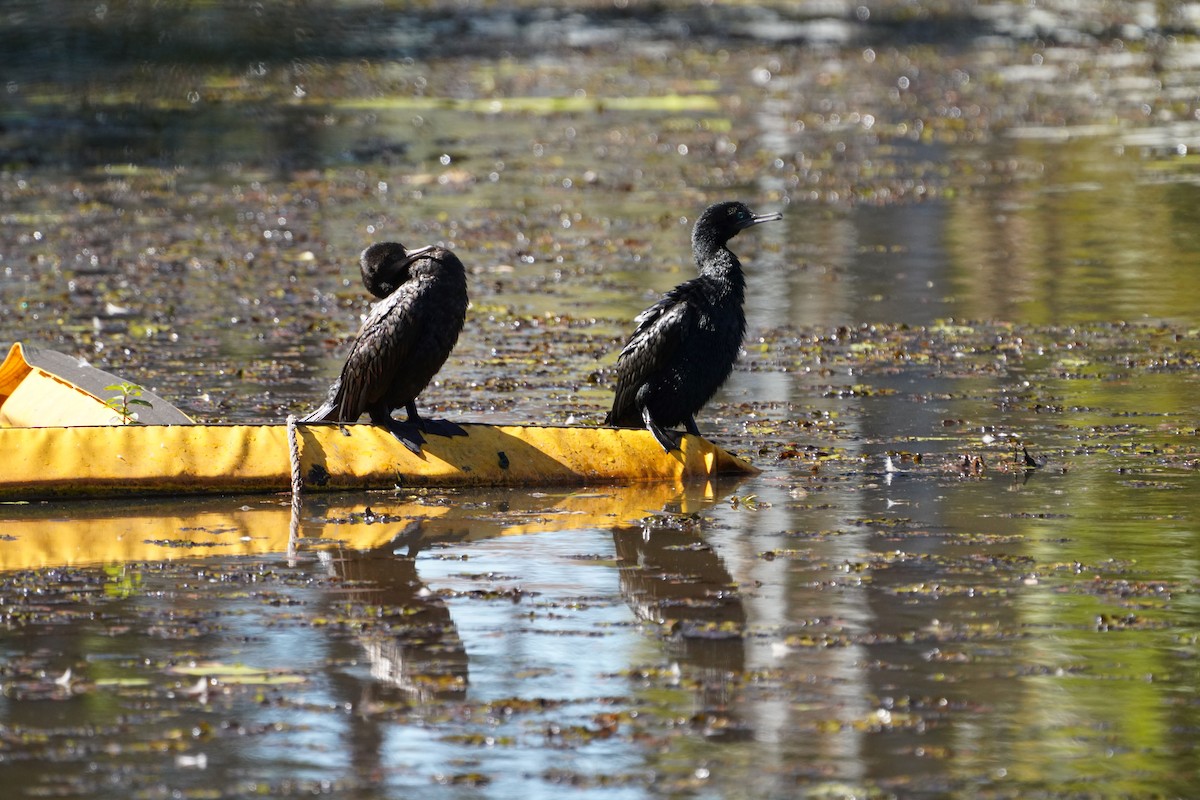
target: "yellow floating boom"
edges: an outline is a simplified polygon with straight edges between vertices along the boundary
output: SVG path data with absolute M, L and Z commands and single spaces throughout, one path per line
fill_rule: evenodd
M 384 429 L 368 424 L 346 425 L 323 424 L 299 426 L 299 454 L 304 490 L 355 490 L 421 486 L 577 484 L 708 479 L 722 473 L 751 473 L 754 468 L 700 437 L 686 436 L 680 453 L 665 454 L 648 431 L 606 428 L 464 425 L 467 437 L 428 436 L 421 455 L 413 454 Z M 0 480 L 0 499 L 108 495 L 122 493 L 161 494 L 289 491 L 292 484 L 287 426 L 279 425 L 144 425 L 0 429 L 0 449 L 9 461 Z
M 665 453 L 648 431 L 595 427 L 462 424 L 467 436 L 448 437 L 429 435 L 420 455 L 412 453 L 383 428 L 368 424 L 298 423 L 293 452 L 285 424 L 194 424 L 162 399 L 143 391 L 142 422 L 178 421 L 182 424 L 103 424 L 122 419 L 114 410 L 114 399 L 103 400 L 95 384 L 120 380 L 69 359 L 56 370 L 27 361 L 18 343 L 0 367 L 0 427 L 0 449 L 7 463 L 0 473 L 0 499 L 137 494 L 184 494 L 287 491 L 291 488 L 292 458 L 298 456 L 304 491 L 382 489 L 420 486 L 589 484 L 710 479 L 720 474 L 753 474 L 756 468 L 698 436 L 684 436 L 680 452 Z M 63 408 L 87 424 L 65 425 Z M 68 368 L 75 371 L 71 381 L 58 373 Z

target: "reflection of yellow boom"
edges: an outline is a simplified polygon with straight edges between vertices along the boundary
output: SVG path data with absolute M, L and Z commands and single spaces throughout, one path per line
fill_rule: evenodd
M 77 496 L 288 491 L 291 484 L 290 448 L 285 424 L 242 425 L 195 424 L 166 401 L 134 386 L 139 404 L 122 409 L 123 397 L 101 399 L 107 388 L 121 380 L 58 354 L 25 350 L 15 343 L 0 368 L 0 450 L 7 464 L 0 474 L 0 499 Z M 412 454 L 387 431 L 372 425 L 301 424 L 298 429 L 299 459 L 305 490 L 389 489 L 398 486 L 514 485 L 586 484 L 707 479 L 719 474 L 750 474 L 756 468 L 702 438 L 685 435 L 680 452 L 665 454 L 648 432 L 630 429 L 463 424 L 467 437 L 428 436 L 421 455 Z M 139 424 L 118 424 L 122 411 L 139 411 Z
M 294 520 L 291 503 L 277 498 L 197 498 L 184 502 L 163 499 L 82 501 L 71 505 L 67 513 L 60 504 L 0 504 L 0 571 L 63 566 L 219 556 L 260 555 L 298 549 L 345 547 L 359 551 L 404 545 L 423 547 L 434 541 L 454 541 L 570 529 L 607 528 L 628 524 L 667 507 L 688 514 L 717 501 L 711 485 L 681 486 L 662 482 L 616 486 L 558 495 L 507 492 L 497 488 L 455 495 L 463 501 L 452 506 L 405 501 L 384 493 L 374 494 L 353 506 L 334 496 L 315 497 Z

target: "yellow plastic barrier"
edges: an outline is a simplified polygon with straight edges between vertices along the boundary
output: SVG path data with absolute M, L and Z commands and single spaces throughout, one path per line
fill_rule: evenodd
M 18 427 L 121 424 L 125 421 L 119 411 L 106 401 L 118 398 L 112 405 L 119 405 L 119 394 L 105 387 L 125 383 L 121 378 L 90 366 L 77 359 L 56 352 L 25 347 L 19 342 L 12 345 L 6 358 L 0 365 L 0 427 Z M 141 387 L 135 387 L 139 403 L 130 407 L 141 422 L 165 424 L 186 424 L 192 421 L 164 399 Z
M 684 436 L 681 452 L 666 454 L 647 431 L 629 429 L 463 424 L 467 437 L 428 436 L 421 455 L 411 453 L 387 431 L 371 424 L 298 426 L 300 462 L 305 491 L 382 489 L 422 486 L 595 484 L 647 481 L 691 481 L 728 473 L 753 474 L 756 468 L 697 436 Z M 0 429 L 0 449 L 7 463 L 0 475 L 0 499 L 126 494 L 265 492 L 290 490 L 291 472 L 286 425 L 242 425 L 116 426 Z
M 0 450 L 6 462 L 0 470 L 0 499 L 16 499 L 127 494 L 187 494 L 288 491 L 291 487 L 291 451 L 285 424 L 195 424 L 164 400 L 146 391 L 138 396 L 150 403 L 140 421 L 171 424 L 112 424 L 120 418 L 100 396 L 99 386 L 121 380 L 60 354 L 41 351 L 31 360 L 17 343 L 0 369 Z M 698 436 L 684 436 L 680 452 L 665 453 L 648 431 L 594 427 L 462 424 L 467 436 L 446 437 L 429 434 L 420 454 L 411 453 L 387 431 L 374 425 L 298 424 L 298 452 L 304 491 L 382 489 L 416 486 L 597 484 L 708 479 L 720 474 L 754 474 L 756 468 Z

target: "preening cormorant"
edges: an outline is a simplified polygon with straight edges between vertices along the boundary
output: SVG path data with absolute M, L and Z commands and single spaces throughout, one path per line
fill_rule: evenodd
M 781 213 L 755 214 L 743 203 L 730 201 L 712 205 L 699 217 L 692 232 L 692 251 L 700 275 L 677 286 L 636 318 L 637 327 L 618 357 L 615 397 L 605 425 L 648 428 L 666 451 L 679 449 L 679 433 L 663 431 L 682 423 L 686 432 L 699 435 L 694 416 L 730 375 L 745 333 L 744 296 L 745 283 L 739 259 L 727 248 L 727 242 L 740 231 L 763 222 L 782 219 Z
M 366 411 L 373 423 L 386 426 L 405 446 L 417 454 L 425 440 L 421 431 L 446 435 L 466 435 L 460 426 L 443 420 L 427 420 L 419 416 L 415 401 L 449 356 L 463 327 L 468 302 L 464 266 L 451 251 L 431 245 L 408 252 L 399 242 L 375 243 L 362 252 L 360 262 L 363 283 L 372 294 L 384 299 L 373 307 L 355 339 L 342 370 L 323 405 L 303 419 L 307 422 L 355 422 Z M 409 419 L 404 423 L 390 416 L 394 409 L 405 407 Z

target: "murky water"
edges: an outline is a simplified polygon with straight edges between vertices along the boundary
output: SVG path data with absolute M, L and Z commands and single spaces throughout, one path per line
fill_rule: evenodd
M 183 7 L 14 3 L 0 9 L 0 342 L 19 340 L 69 352 L 152 387 L 200 420 L 273 420 L 317 402 L 368 302 L 357 282 L 356 253 L 372 239 L 447 243 L 470 267 L 473 306 L 459 347 L 422 402 L 442 415 L 482 421 L 598 422 L 610 400 L 611 364 L 635 313 L 688 274 L 689 226 L 708 201 L 734 196 L 785 218 L 734 240 L 748 271 L 750 336 L 735 375 L 699 421 L 704 432 L 765 470 L 738 485 L 310 497 L 295 520 L 285 497 L 0 506 L 0 774 L 13 796 L 160 797 L 340 796 L 877 797 L 1190 796 L 1198 776 L 1197 617 L 1200 228 L 1200 39 L 1193 5 L 791 6 L 547 10 L 308 4 Z

